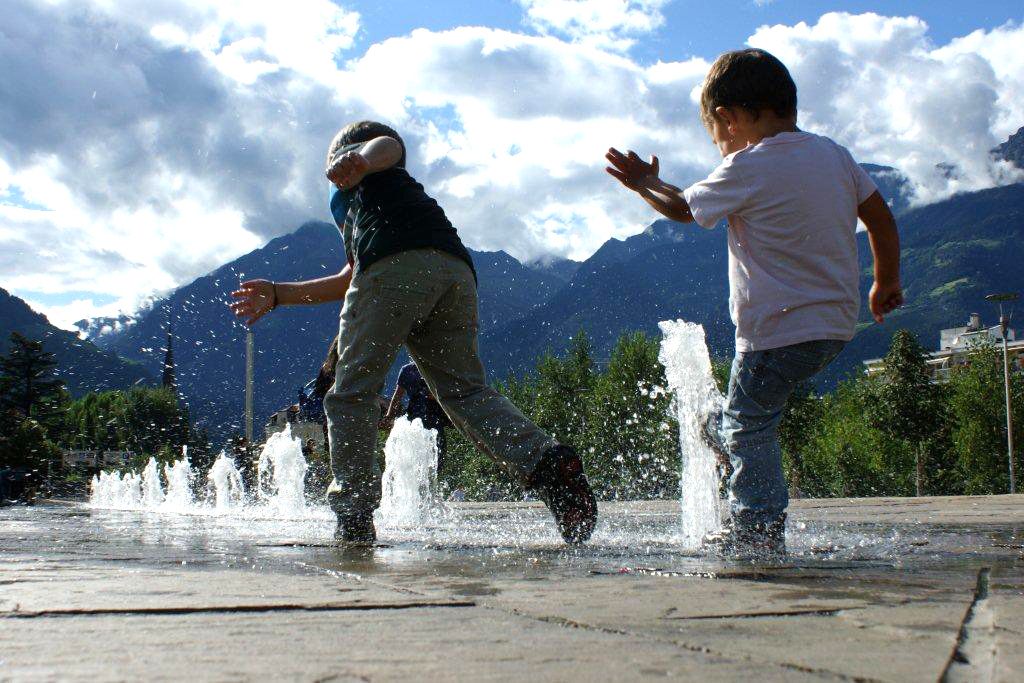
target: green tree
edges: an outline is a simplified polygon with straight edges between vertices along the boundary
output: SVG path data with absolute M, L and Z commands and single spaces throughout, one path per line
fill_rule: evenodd
M 48 430 L 56 427 L 65 407 L 66 394 L 63 389 L 63 383 L 55 374 L 56 364 L 55 355 L 44 350 L 41 342 L 28 339 L 14 331 L 11 335 L 11 346 L 6 356 L 0 356 L 0 408 L 17 411 L 23 417 L 33 419 Z
M 959 476 L 966 494 L 992 494 L 1009 492 L 1006 434 L 1005 394 L 1001 352 L 992 343 L 977 346 L 970 354 L 968 363 L 952 371 L 949 386 L 949 403 L 952 426 L 952 441 L 956 453 Z M 1018 373 L 1011 376 L 1011 388 L 1014 413 L 1015 438 L 1020 444 L 1024 438 L 1024 376 Z M 1016 461 L 1019 473 L 1021 459 L 1018 453 Z
M 589 414 L 589 430 L 582 444 L 586 451 L 585 458 L 595 486 L 604 497 L 650 498 L 678 494 L 679 468 L 678 426 L 670 414 L 671 396 L 663 389 L 666 383 L 664 369 L 658 360 L 659 342 L 640 332 L 621 335 L 611 354 L 606 371 L 594 377 L 592 394 L 585 407 Z
M 71 403 L 67 411 L 64 433 L 66 442 L 70 447 L 101 450 L 130 450 L 141 456 L 153 456 L 163 460 L 173 460 L 181 457 L 182 447 L 189 444 L 200 463 L 209 450 L 206 438 L 192 432 L 187 408 L 180 405 L 173 390 L 165 388 L 134 387 L 127 391 L 112 391 L 89 394 Z
M 836 390 L 822 399 L 820 418 L 810 436 L 807 448 L 802 451 L 801 485 L 805 494 L 816 497 L 839 497 L 893 495 L 905 495 L 905 477 L 895 476 L 893 464 L 909 459 L 905 443 L 890 439 L 867 418 L 867 405 L 871 397 L 872 381 L 863 377 L 840 383 Z
M 888 353 L 885 358 L 880 380 L 871 384 L 873 391 L 867 407 L 872 424 L 890 439 L 904 442 L 912 455 L 912 463 L 894 463 L 900 470 L 892 474 L 906 478 L 906 485 L 899 487 L 908 493 L 915 492 L 919 495 L 927 488 L 928 454 L 932 451 L 945 446 L 936 442 L 945 432 L 944 427 L 949 422 L 940 388 L 932 382 L 926 359 L 926 354 L 914 334 L 907 330 L 899 330 L 893 335 Z
M 48 472 L 48 464 L 58 462 L 61 456 L 60 449 L 48 439 L 46 429 L 32 418 L 20 418 L 7 424 L 0 435 L 0 468 L 9 467 L 36 469 L 44 472 Z
M 537 368 L 536 397 L 533 406 L 535 419 L 539 425 L 561 441 L 578 446 L 584 440 L 588 427 L 587 403 L 590 399 L 595 376 L 591 341 L 582 329 L 571 340 L 563 358 L 557 357 L 549 351 L 540 361 Z
M 802 490 L 802 483 L 804 472 L 803 452 L 808 448 L 811 438 L 821 420 L 823 402 L 818 395 L 813 384 L 809 382 L 803 382 L 798 385 L 787 403 L 778 430 L 779 439 L 788 480 L 792 487 Z

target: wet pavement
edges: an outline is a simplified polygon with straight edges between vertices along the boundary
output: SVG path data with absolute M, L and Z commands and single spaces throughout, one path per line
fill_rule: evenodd
M 432 528 L 383 531 L 379 548 L 355 551 L 330 547 L 330 520 L 315 515 L 300 521 L 96 510 L 70 504 L 0 509 L 0 680 L 248 679 L 267 677 L 322 681 L 422 679 L 539 680 L 630 680 L 670 678 L 713 680 L 1024 680 L 1024 496 L 794 501 L 789 524 L 790 561 L 776 566 L 725 563 L 679 549 L 677 502 L 602 503 L 602 522 L 591 545 L 569 550 L 560 543 L 544 510 L 533 504 L 460 504 Z

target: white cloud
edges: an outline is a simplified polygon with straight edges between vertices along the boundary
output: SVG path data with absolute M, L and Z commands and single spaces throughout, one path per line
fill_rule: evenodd
M 860 160 L 896 166 L 911 178 L 917 202 L 930 202 L 960 191 L 972 191 L 1022 177 L 1004 162 L 992 161 L 988 152 L 1024 123 L 1024 62 L 1018 47 L 1024 43 L 1024 27 L 1006 26 L 991 32 L 977 32 L 942 47 L 934 47 L 920 18 L 828 13 L 815 24 L 763 26 L 749 40 L 750 45 L 770 51 L 787 64 L 799 88 L 801 124 L 810 130 L 830 136 L 851 147 Z
M 416 142 L 409 162 L 424 169 L 425 179 L 472 246 L 482 249 L 504 249 L 521 258 L 534 259 L 552 253 L 584 259 L 610 237 L 622 237 L 634 231 L 650 213 L 642 203 L 631 201 L 603 172 L 603 154 L 610 144 L 661 149 L 669 168 L 683 169 L 690 176 L 715 162 L 714 150 L 700 126 L 690 92 L 701 80 L 708 66 L 703 60 L 644 68 L 629 59 L 585 45 L 477 27 L 467 27 L 439 33 L 420 31 L 373 46 L 364 57 L 350 64 L 353 84 L 375 108 L 413 135 Z M 424 119 L 433 110 L 447 111 L 455 124 L 441 128 Z
M 347 54 L 358 28 L 358 14 L 322 0 L 281 3 L 126 2 L 73 0 L 49 6 L 9 1 L 0 40 L 0 231 L 0 285 L 16 290 L 104 292 L 130 308 L 150 293 L 183 284 L 310 218 L 327 219 L 323 151 L 338 126 L 357 118 L 381 118 L 396 125 L 408 141 L 411 170 L 439 200 L 471 248 L 503 249 L 524 260 L 556 255 L 585 258 L 609 238 L 634 234 L 654 217 L 648 208 L 617 186 L 603 172 L 603 152 L 610 145 L 659 154 L 667 178 L 682 186 L 710 170 L 719 158 L 698 119 L 696 99 L 709 62 L 703 59 L 642 65 L 620 50 L 623 42 L 659 26 L 663 2 L 583 2 L 570 14 L 562 2 L 526 2 L 527 17 L 540 36 L 473 26 L 438 32 L 422 30 L 374 44 L 362 55 Z M 1019 48 L 1024 32 L 1016 25 L 968 34 L 941 47 L 931 44 L 926 24 L 915 18 L 828 14 L 812 25 L 762 27 L 749 40 L 774 52 L 790 66 L 800 90 L 802 125 L 849 145 L 860 160 L 895 165 L 908 174 L 921 202 L 1004 181 L 1007 170 L 989 159 L 988 150 L 1024 122 L 1024 66 Z M 84 299 L 51 311 L 63 322 L 113 307 Z M 47 211 L 9 206 L 13 196 Z M 941 173 L 939 163 L 955 164 L 955 174 Z M 594 16 L 590 30 L 573 18 Z
M 189 48 L 200 53 L 225 74 L 244 83 L 253 83 L 259 76 L 287 69 L 315 79 L 326 77 L 333 72 L 337 55 L 351 47 L 360 27 L 360 14 L 327 0 L 291 0 L 287 2 L 240 0 L 185 0 L 154 2 L 147 0 L 97 0 L 96 5 L 110 15 L 145 29 L 164 46 Z
M 526 11 L 527 23 L 538 32 L 564 36 L 573 41 L 623 52 L 632 46 L 638 36 L 651 32 L 663 25 L 664 17 L 660 10 L 669 0 L 518 0 Z

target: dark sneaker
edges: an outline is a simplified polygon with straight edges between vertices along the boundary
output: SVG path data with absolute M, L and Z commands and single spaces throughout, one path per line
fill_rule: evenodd
M 749 524 L 739 523 L 734 518 L 727 520 L 721 531 L 706 535 L 702 544 L 703 549 L 729 559 L 771 562 L 783 559 L 786 555 L 785 536 L 785 525 L 786 515 L 784 514 L 779 518 L 768 523 L 762 522 Z
M 527 487 L 546 503 L 556 522 L 563 539 L 569 544 L 578 544 L 589 540 L 596 524 L 597 514 L 596 499 L 585 475 L 582 460 L 573 448 L 562 445 L 556 445 L 545 453 L 527 482 Z
M 366 546 L 373 545 L 376 540 L 376 535 L 372 512 L 365 513 L 339 514 L 337 527 L 334 536 L 336 543 L 355 546 Z

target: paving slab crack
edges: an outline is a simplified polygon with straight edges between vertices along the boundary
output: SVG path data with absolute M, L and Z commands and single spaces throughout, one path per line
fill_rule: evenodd
M 565 627 L 649 640 L 676 647 L 690 652 L 712 656 L 730 662 L 740 661 L 761 666 L 769 665 L 790 671 L 796 671 L 828 679 L 858 683 L 883 683 L 880 679 L 858 676 L 821 668 L 817 668 L 791 662 L 768 661 L 740 654 L 722 652 L 705 646 L 673 639 L 668 639 L 647 633 L 642 633 L 630 630 L 592 624 L 554 615 L 537 615 L 528 613 L 513 607 L 506 607 L 482 604 L 485 608 L 498 610 L 531 620 Z
M 749 619 L 779 617 L 814 616 L 831 617 L 843 612 L 863 608 L 857 607 L 846 607 L 842 608 L 816 608 L 770 611 L 711 614 L 706 615 L 672 616 L 666 614 L 661 618 L 669 620 L 712 620 L 735 619 Z
M 394 610 L 437 608 L 463 608 L 476 606 L 476 602 L 452 600 L 432 601 L 424 601 L 397 603 L 283 603 L 259 605 L 195 606 L 167 607 L 115 608 L 75 608 L 40 610 L 23 610 L 17 609 L 0 613 L 0 619 L 13 619 L 92 616 L 166 616 L 219 613 L 224 614 L 282 612 L 328 612 Z
M 989 602 L 991 568 L 985 567 L 979 570 L 973 599 L 965 613 L 953 651 L 940 678 L 941 683 L 958 683 L 962 681 L 994 681 L 996 650 L 996 628 L 994 614 Z

